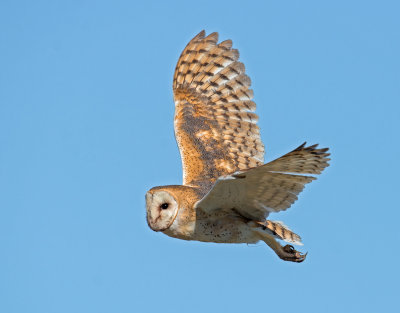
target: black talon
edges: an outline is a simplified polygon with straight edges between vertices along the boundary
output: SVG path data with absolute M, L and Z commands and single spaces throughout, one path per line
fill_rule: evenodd
M 290 255 L 288 256 L 281 256 L 281 258 L 287 261 L 290 261 L 299 263 L 304 261 L 307 255 L 307 253 L 303 254 L 300 252 L 294 249 L 294 247 L 290 245 L 287 245 L 283 247 L 283 251 L 288 254 Z
M 296 252 L 296 251 L 292 245 L 287 245 L 283 247 L 284 251 L 288 253 L 292 253 Z

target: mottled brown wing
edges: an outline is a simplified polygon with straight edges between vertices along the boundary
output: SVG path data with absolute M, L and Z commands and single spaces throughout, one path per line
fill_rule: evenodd
M 264 220 L 270 212 L 276 212 L 285 210 L 291 206 L 297 199 L 298 194 L 303 190 L 305 185 L 317 178 L 312 176 L 298 175 L 301 174 L 320 174 L 324 168 L 328 166 L 329 157 L 328 148 L 317 149 L 317 145 L 307 147 L 303 144 L 291 152 L 271 162 L 261 166 L 222 177 L 218 179 L 212 188 L 196 205 L 197 208 L 201 208 L 206 211 L 221 210 L 219 209 L 230 210 L 235 209 L 235 211 L 248 218 L 260 221 Z
M 183 167 L 183 184 L 197 186 L 211 186 L 218 177 L 263 164 L 264 148 L 260 138 L 259 128 L 256 124 L 258 118 L 254 111 L 256 106 L 252 99 L 254 94 L 250 88 L 251 83 L 250 78 L 246 75 L 244 65 L 238 61 L 239 53 L 236 49 L 232 49 L 232 41 L 228 40 L 218 43 L 218 33 L 213 33 L 205 37 L 206 32 L 202 31 L 190 41 L 179 58 L 174 75 L 173 86 L 175 106 L 175 117 L 174 122 L 175 134 L 181 155 Z

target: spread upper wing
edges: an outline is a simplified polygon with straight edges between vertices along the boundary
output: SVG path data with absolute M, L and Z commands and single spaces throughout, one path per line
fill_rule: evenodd
M 261 221 L 265 219 L 270 212 L 276 212 L 287 209 L 297 200 L 297 196 L 304 188 L 306 184 L 316 179 L 316 177 L 300 175 L 298 174 L 320 174 L 324 168 L 328 166 L 329 157 L 328 148 L 322 149 L 317 149 L 315 145 L 308 147 L 304 144 L 291 152 L 267 164 L 245 171 L 239 172 L 219 178 L 209 192 L 196 204 L 196 208 L 200 208 L 206 211 L 219 210 L 233 210 L 248 218 Z
M 227 40 L 218 44 L 218 33 L 213 33 L 205 37 L 206 32 L 202 31 L 190 41 L 179 58 L 174 75 L 173 86 L 175 106 L 174 126 L 176 139 L 180 150 L 183 167 L 183 185 L 211 187 L 218 177 L 263 164 L 264 148 L 260 138 L 259 128 L 256 124 L 258 117 L 254 112 L 256 106 L 252 99 L 254 94 L 250 88 L 251 80 L 245 73 L 244 65 L 237 61 L 239 57 L 238 51 L 232 48 L 232 40 Z

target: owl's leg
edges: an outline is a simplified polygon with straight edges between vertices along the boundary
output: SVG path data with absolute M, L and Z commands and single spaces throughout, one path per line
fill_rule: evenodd
M 295 250 L 293 246 L 289 245 L 282 246 L 274 237 L 266 233 L 266 232 L 259 228 L 255 228 L 254 231 L 259 235 L 260 239 L 264 241 L 278 256 L 280 258 L 283 260 L 288 261 L 297 262 L 299 263 L 304 261 L 307 255 Z

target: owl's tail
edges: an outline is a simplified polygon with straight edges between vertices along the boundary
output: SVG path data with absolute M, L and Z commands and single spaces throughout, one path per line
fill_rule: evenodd
M 265 222 L 261 222 L 259 223 L 263 228 L 263 230 L 265 230 L 269 232 L 275 237 L 284 241 L 298 245 L 303 245 L 301 242 L 301 237 L 289 229 L 285 224 L 280 221 L 274 221 L 266 220 Z

